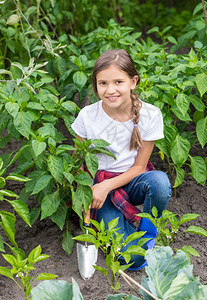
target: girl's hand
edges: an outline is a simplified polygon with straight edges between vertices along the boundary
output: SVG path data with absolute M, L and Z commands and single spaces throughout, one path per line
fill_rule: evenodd
M 91 209 L 100 209 L 103 205 L 105 201 L 110 190 L 108 187 L 108 185 L 107 180 L 104 181 L 96 184 L 91 187 L 93 194 L 93 200 L 90 206 Z

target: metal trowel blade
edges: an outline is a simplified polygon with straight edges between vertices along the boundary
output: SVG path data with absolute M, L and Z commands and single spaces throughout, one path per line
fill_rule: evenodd
M 95 245 L 88 245 L 86 246 L 82 244 L 78 243 L 77 244 L 77 254 L 79 271 L 81 276 L 84 280 L 86 280 L 92 277 L 95 271 L 94 267 L 92 266 L 96 264 L 98 256 L 98 249 L 96 249 Z

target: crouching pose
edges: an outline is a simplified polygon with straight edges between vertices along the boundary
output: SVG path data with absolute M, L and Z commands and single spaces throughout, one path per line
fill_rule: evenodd
M 149 161 L 154 146 L 155 140 L 164 138 L 163 131 L 163 121 L 160 109 L 139 99 L 134 90 L 139 81 L 139 76 L 134 66 L 132 59 L 127 51 L 121 49 L 119 50 L 109 50 L 103 53 L 97 60 L 94 66 L 93 73 L 93 87 L 99 101 L 83 108 L 72 125 L 72 127 L 79 139 L 103 139 L 110 143 L 108 149 L 116 156 L 116 160 L 113 158 L 104 154 L 97 154 L 99 165 L 94 184 L 92 187 L 93 197 L 91 208 L 95 210 L 96 220 L 100 222 L 103 218 L 107 229 L 107 224 L 113 219 L 119 217 L 118 227 L 119 233 L 124 234 L 124 239 L 138 229 L 134 224 L 140 219 L 135 215 L 140 212 L 136 206 L 144 204 L 143 212 L 150 213 L 153 206 L 157 207 L 159 216 L 161 216 L 163 210 L 166 209 L 171 193 L 170 183 L 167 175 L 163 172 L 155 170 Z M 146 230 L 150 228 L 152 236 L 156 236 L 156 231 L 147 219 L 142 219 L 139 230 Z M 131 261 L 136 269 L 144 264 L 144 256 L 133 255 Z M 137 239 L 128 245 L 137 245 Z M 147 249 L 147 243 L 144 248 Z

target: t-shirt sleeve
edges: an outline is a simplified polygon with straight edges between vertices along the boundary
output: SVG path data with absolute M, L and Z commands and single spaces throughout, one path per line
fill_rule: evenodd
M 156 108 L 153 115 L 149 120 L 148 126 L 147 127 L 142 138 L 143 141 L 151 141 L 160 139 L 164 138 L 164 135 L 163 130 L 164 132 L 163 119 L 162 114 L 159 108 Z
M 79 113 L 75 120 L 71 125 L 72 128 L 77 135 L 83 138 L 87 138 L 87 133 L 85 124 L 84 119 L 84 113 L 83 108 Z

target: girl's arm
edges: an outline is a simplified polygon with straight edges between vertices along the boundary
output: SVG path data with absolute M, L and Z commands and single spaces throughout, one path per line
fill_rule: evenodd
M 143 141 L 143 145 L 139 150 L 137 157 L 133 166 L 129 169 L 123 173 L 116 177 L 105 180 L 103 182 L 95 184 L 92 188 L 93 194 L 93 201 L 91 205 L 91 208 L 100 209 L 104 203 L 105 200 L 109 192 L 127 184 L 134 178 L 139 175 L 145 172 L 146 167 L 154 146 L 154 141 Z

